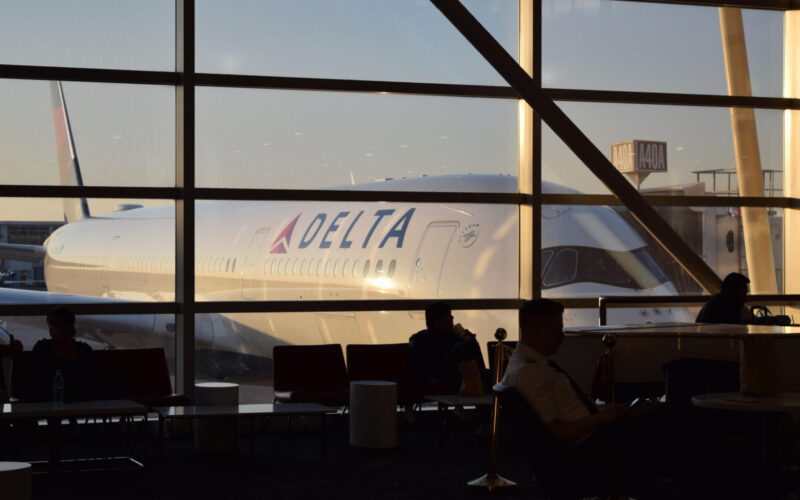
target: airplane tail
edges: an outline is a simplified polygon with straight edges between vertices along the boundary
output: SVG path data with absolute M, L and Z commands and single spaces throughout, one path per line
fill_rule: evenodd
M 60 178 L 61 186 L 83 186 L 83 181 L 75 148 L 61 81 L 52 81 L 51 86 L 51 93 Z M 90 217 L 87 200 L 83 198 L 63 198 L 64 217 L 68 223 Z

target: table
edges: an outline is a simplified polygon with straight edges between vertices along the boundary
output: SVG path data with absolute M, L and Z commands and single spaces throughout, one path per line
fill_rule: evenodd
M 307 415 L 320 415 L 322 419 L 321 448 L 323 456 L 327 453 L 327 445 L 325 437 L 326 415 L 337 411 L 337 408 L 327 406 L 315 403 L 276 403 L 272 404 L 245 404 L 222 406 L 179 406 L 157 407 L 153 409 L 159 415 L 159 452 L 162 457 L 164 453 L 163 441 L 164 437 L 164 424 L 166 420 L 176 420 L 187 419 L 191 421 L 198 418 L 250 417 L 254 424 L 256 417 Z M 254 444 L 255 430 L 254 425 L 251 429 L 251 453 L 254 453 Z
M 780 413 L 800 413 L 800 393 L 784 393 L 772 396 L 756 396 L 730 392 L 732 393 L 712 393 L 693 396 L 691 401 L 694 405 L 702 408 L 731 411 L 757 413 L 762 416 L 763 434 L 763 465 L 767 478 L 768 486 L 777 487 L 780 477 L 780 466 L 778 458 L 778 421 Z M 770 491 L 771 496 L 778 496 L 778 491 Z
M 96 400 L 90 401 L 70 402 L 56 405 L 51 402 L 21 403 L 4 403 L 0 412 L 0 421 L 35 419 L 48 419 L 49 423 L 57 418 L 60 426 L 60 421 L 65 418 L 92 418 L 121 417 L 126 421 L 131 417 L 142 416 L 142 423 L 141 434 L 144 435 L 148 410 L 146 406 L 131 400 Z M 60 461 L 60 432 L 55 436 L 53 429 L 48 429 L 51 436 L 51 453 L 54 458 L 53 463 L 57 465 Z M 131 456 L 135 445 L 129 448 L 129 456 L 124 458 L 140 467 L 144 465 Z
M 591 385 L 591 374 L 586 367 L 593 367 L 605 347 L 601 341 L 606 336 L 612 339 L 612 350 L 614 358 L 614 382 L 663 382 L 661 364 L 688 357 L 734 360 L 739 361 L 742 372 L 742 391 L 757 393 L 778 393 L 780 384 L 794 384 L 800 386 L 800 372 L 795 361 L 800 351 L 800 327 L 793 326 L 674 323 L 565 328 L 564 343 L 554 359 L 586 389 Z M 779 374 L 779 365 L 789 369 Z M 780 349 L 773 347 L 779 341 Z

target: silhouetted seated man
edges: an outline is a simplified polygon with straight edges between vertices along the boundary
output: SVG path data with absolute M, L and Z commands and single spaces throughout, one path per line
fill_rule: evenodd
M 64 401 L 73 401 L 89 399 L 91 385 L 98 382 L 93 377 L 94 373 L 92 349 L 88 344 L 75 340 L 75 315 L 70 309 L 59 307 L 48 312 L 47 316 L 50 338 L 39 340 L 32 349 L 35 365 L 37 369 L 35 384 L 36 399 L 47 400 L 52 399 L 53 383 L 56 371 L 60 369 L 64 382 Z
M 701 309 L 696 318 L 696 323 L 716 323 L 739 324 L 752 322 L 752 316 L 744 304 L 747 296 L 749 280 L 746 276 L 735 272 L 727 275 L 722 283 L 720 292 L 712 296 Z
M 624 458 L 636 466 L 651 471 L 675 465 L 692 475 L 692 469 L 703 454 L 701 450 L 713 450 L 715 446 L 709 445 L 710 433 L 706 432 L 694 421 L 690 412 L 677 412 L 666 404 L 631 409 L 627 403 L 610 403 L 598 409 L 571 377 L 549 358 L 557 352 L 563 338 L 563 305 L 548 299 L 538 299 L 524 303 L 519 313 L 520 339 L 507 367 L 502 383 L 515 389 L 525 399 L 557 441 L 579 453 L 590 455 L 612 455 Z M 707 474 L 709 470 L 697 468 L 698 473 Z
M 411 336 L 409 342 L 409 368 L 412 387 L 428 388 L 433 392 L 446 393 L 458 393 L 462 383 L 462 368 L 488 380 L 488 372 L 485 367 L 479 346 L 473 333 L 454 324 L 451 305 L 443 301 L 432 302 L 426 309 L 425 314 L 427 328 Z M 475 366 L 470 369 L 461 364 L 465 362 L 472 362 Z

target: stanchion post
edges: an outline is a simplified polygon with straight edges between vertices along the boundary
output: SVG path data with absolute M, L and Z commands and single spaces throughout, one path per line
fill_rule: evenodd
M 499 417 L 499 402 L 496 394 L 493 394 L 492 413 L 490 445 L 490 452 L 488 470 L 487 474 L 466 483 L 470 486 L 485 488 L 490 491 L 500 488 L 515 486 L 515 482 L 506 479 L 497 474 L 497 452 L 498 444 L 497 440 Z M 500 383 L 501 371 L 504 363 L 506 346 L 502 345 L 507 335 L 506 331 L 502 328 L 498 328 L 495 333 L 495 337 L 498 342 L 495 351 L 494 363 L 495 377 L 494 383 Z

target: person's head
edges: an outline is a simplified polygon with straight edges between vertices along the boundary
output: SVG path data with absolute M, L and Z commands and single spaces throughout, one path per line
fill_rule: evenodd
M 59 307 L 52 310 L 47 313 L 47 320 L 50 336 L 55 340 L 65 340 L 72 339 L 75 335 L 75 315 L 71 310 L 65 307 Z
M 748 285 L 750 281 L 747 277 L 739 273 L 734 272 L 730 273 L 723 279 L 720 293 L 726 300 L 733 303 L 742 304 L 745 302 L 748 290 Z
M 452 312 L 452 307 L 447 301 L 435 301 L 428 305 L 425 310 L 425 315 L 426 327 L 430 330 L 444 332 L 448 332 L 452 331 L 454 326 Z
M 519 313 L 520 341 L 524 344 L 535 349 L 544 356 L 549 356 L 556 353 L 563 339 L 563 317 L 564 305 L 548 299 L 541 298 L 530 301 L 526 301 L 520 309 Z

